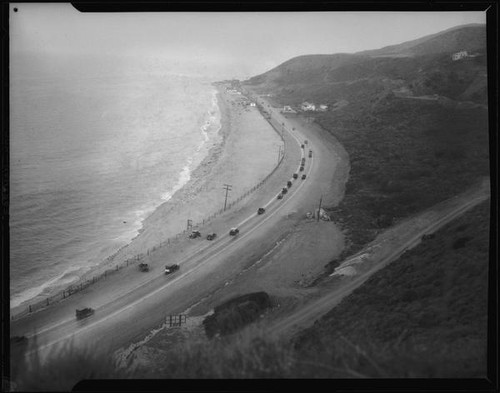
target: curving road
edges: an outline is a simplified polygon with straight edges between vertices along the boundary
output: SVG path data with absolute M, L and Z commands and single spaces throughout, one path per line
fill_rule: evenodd
M 67 299 L 60 304 L 11 322 L 11 336 L 27 336 L 30 340 L 36 335 L 37 344 L 42 358 L 56 346 L 71 342 L 75 347 L 94 345 L 95 351 L 110 352 L 141 339 L 152 328 L 164 322 L 166 316 L 181 313 L 244 268 L 248 260 L 264 253 L 273 246 L 276 229 L 284 219 L 292 216 L 297 217 L 313 209 L 324 192 L 325 174 L 334 170 L 337 158 L 333 155 L 331 147 L 319 136 L 291 127 L 283 116 L 272 109 L 271 123 L 284 133 L 286 158 L 292 164 L 275 173 L 270 180 L 238 211 L 227 213 L 229 219 L 226 234 L 217 238 L 215 242 L 204 242 L 194 247 L 188 255 L 179 260 L 170 260 L 171 263 L 179 263 L 181 270 L 167 277 L 162 274 L 145 281 L 116 297 L 103 299 L 95 309 L 95 314 L 81 321 L 74 319 L 74 311 L 90 295 L 95 296 L 99 289 L 90 287 L 79 295 Z M 289 179 L 294 183 L 282 200 L 277 199 L 278 193 Z M 314 150 L 313 158 L 309 158 L 300 147 L 305 138 L 309 140 L 307 147 Z M 230 226 L 238 226 L 241 234 L 232 238 L 227 233 Z M 305 172 L 298 171 L 302 157 L 306 157 Z M 256 215 L 256 209 L 263 206 L 267 209 L 264 215 Z M 296 181 L 289 176 L 295 171 L 300 175 Z M 299 177 L 304 173 L 308 176 L 304 181 Z

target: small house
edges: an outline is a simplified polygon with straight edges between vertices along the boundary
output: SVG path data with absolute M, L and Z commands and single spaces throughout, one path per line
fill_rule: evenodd
M 322 105 L 319 105 L 318 111 L 324 112 L 328 110 L 328 105 L 320 104 Z
M 311 103 L 307 102 L 305 102 L 301 104 L 301 109 L 304 111 L 315 111 L 316 109 L 315 105 Z
M 452 60 L 455 61 L 460 60 L 460 59 L 468 57 L 468 52 L 466 51 L 459 51 L 461 52 L 457 52 L 452 55 Z

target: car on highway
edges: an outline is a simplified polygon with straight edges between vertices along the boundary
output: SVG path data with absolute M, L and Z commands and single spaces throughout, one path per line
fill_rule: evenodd
M 145 263 L 140 263 L 138 266 L 140 271 L 143 272 L 148 272 L 149 270 L 149 265 Z
M 305 145 L 303 144 L 302 143 L 301 148 L 305 148 Z
M 303 157 L 301 161 L 301 164 L 304 165 L 305 165 L 305 157 Z
M 231 236 L 235 236 L 239 234 L 239 229 L 237 228 L 231 228 L 229 234 Z
M 306 179 L 306 174 L 303 174 L 301 179 L 303 180 Z
M 86 318 L 94 314 L 94 309 L 88 307 L 86 308 L 80 309 L 76 309 L 76 319 L 79 320 Z
M 287 187 L 290 188 L 291 187 L 293 183 L 290 181 L 287 182 Z
M 298 178 L 298 174 L 296 173 L 294 173 L 293 176 L 294 179 L 297 179 Z
M 212 233 L 207 235 L 207 240 L 214 240 L 216 238 L 217 234 L 216 233 Z
M 306 140 L 305 139 L 304 144 L 308 144 L 308 140 Z
M 300 170 L 299 168 L 300 171 L 304 171 L 304 166 L 300 166 Z
M 282 187 L 282 194 L 286 194 L 288 190 L 285 186 L 283 189 Z
M 196 230 L 193 230 L 189 236 L 189 238 L 195 239 L 193 238 L 201 237 L 201 235 L 200 231 Z
M 309 157 L 312 157 L 312 150 L 309 150 Z
M 259 208 L 257 212 L 260 216 L 262 214 L 265 213 L 265 209 L 263 208 Z
M 171 264 L 173 265 L 166 265 L 165 268 L 165 275 L 171 274 L 172 273 L 178 270 L 179 270 L 180 266 L 176 264 Z
M 278 193 L 277 199 L 282 199 L 283 198 L 283 194 L 281 192 L 279 195 Z

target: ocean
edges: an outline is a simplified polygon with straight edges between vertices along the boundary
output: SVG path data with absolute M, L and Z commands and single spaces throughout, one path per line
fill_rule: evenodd
M 37 296 L 50 294 L 53 289 L 77 280 L 80 275 L 102 261 L 136 236 L 144 219 L 190 180 L 191 173 L 213 145 L 219 142 L 220 116 L 214 88 L 208 80 L 198 77 L 161 73 L 139 72 L 132 75 L 114 75 L 71 78 L 54 76 L 35 78 L 15 78 L 11 81 L 10 102 L 10 277 L 11 308 Z

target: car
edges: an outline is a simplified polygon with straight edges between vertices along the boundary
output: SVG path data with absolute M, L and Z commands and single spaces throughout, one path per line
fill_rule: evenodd
M 290 188 L 291 187 L 293 183 L 290 181 L 287 182 L 287 187 Z
M 312 157 L 312 150 L 309 150 L 309 157 Z
M 283 194 L 281 192 L 279 195 L 278 193 L 277 199 L 282 199 L 283 198 Z
M 146 272 L 149 271 L 149 265 L 145 263 L 140 263 L 138 266 L 140 271 L 142 272 Z
M 88 317 L 94 314 L 94 309 L 90 308 L 86 307 L 88 308 L 78 309 L 76 309 L 76 319 L 80 320 Z
M 216 233 L 212 233 L 207 235 L 207 240 L 214 240 L 216 238 L 217 234 Z
M 189 236 L 189 238 L 193 238 L 192 239 L 202 236 L 201 235 L 200 231 L 196 230 L 193 230 Z
M 433 234 L 425 234 L 422 236 L 422 240 L 427 240 L 432 239 L 436 236 Z
M 285 186 L 282 190 L 282 194 L 286 194 L 288 190 Z
M 301 163 L 303 166 L 305 163 L 305 158 L 302 158 Z
M 306 140 L 305 139 L 304 144 L 308 144 L 308 140 Z
M 237 228 L 231 228 L 229 234 L 231 236 L 235 236 L 239 234 L 239 229 Z
M 302 143 L 301 148 L 305 148 L 305 145 L 303 144 Z
M 173 265 L 166 265 L 165 268 L 165 275 L 171 274 L 172 273 L 178 270 L 179 270 L 180 266 L 176 264 L 171 264 Z
M 264 213 L 265 211 L 265 209 L 263 208 L 259 208 L 257 213 L 259 214 L 259 215 Z
M 302 171 L 304 170 L 304 166 L 301 166 L 299 170 Z
M 294 173 L 293 176 L 294 179 L 297 179 L 298 178 L 298 174 L 296 173 Z
M 306 174 L 303 174 L 302 176 L 302 180 L 306 179 Z

